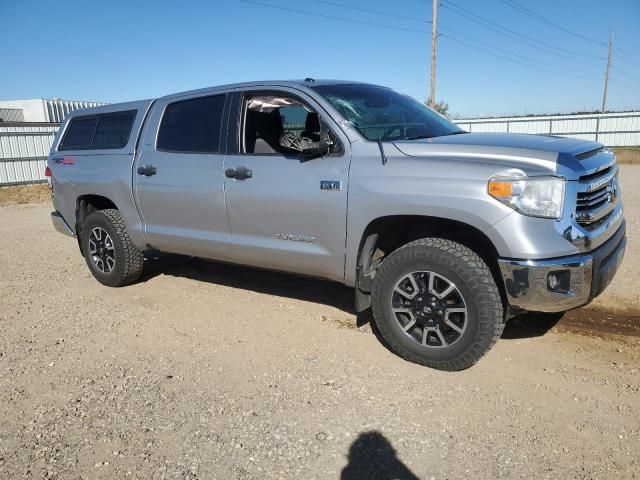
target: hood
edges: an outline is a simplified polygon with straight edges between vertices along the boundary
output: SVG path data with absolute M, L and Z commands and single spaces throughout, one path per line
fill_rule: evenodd
M 589 141 L 571 138 L 546 135 L 530 134 L 502 133 L 467 133 L 465 134 L 453 135 L 438 137 L 430 139 L 420 140 L 424 143 L 456 145 L 490 146 L 497 147 L 545 151 L 545 152 L 566 153 L 572 154 L 579 153 L 597 147 L 597 143 Z
M 601 148 L 600 144 L 595 142 L 570 138 L 539 135 L 500 133 L 468 133 L 438 137 L 429 139 L 394 141 L 394 145 L 405 155 L 415 157 L 445 157 L 454 158 L 459 160 L 488 162 L 524 170 L 528 175 L 541 175 L 556 174 L 557 170 L 558 159 L 562 157 L 570 157 Z

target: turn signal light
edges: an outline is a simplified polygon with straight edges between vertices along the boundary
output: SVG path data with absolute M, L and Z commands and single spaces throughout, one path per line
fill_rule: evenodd
M 495 197 L 504 197 L 512 195 L 513 183 L 509 181 L 505 181 L 491 180 L 488 185 L 488 193 Z

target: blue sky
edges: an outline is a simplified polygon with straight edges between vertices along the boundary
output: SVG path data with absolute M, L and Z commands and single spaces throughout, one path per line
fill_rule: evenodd
M 233 0 L 190 1 L 86 0 L 30 1 L 0 0 L 0 66 L 0 99 L 52 97 L 113 102 L 153 97 L 194 88 L 246 80 L 314 77 L 359 80 L 386 85 L 423 100 L 428 96 L 431 40 L 431 0 L 367 0 L 258 0 L 262 3 L 324 15 L 315 16 Z M 640 0 L 515 0 L 521 5 L 563 27 L 593 40 L 583 39 L 528 16 L 508 5 L 508 0 L 440 0 L 437 98 L 449 102 L 450 111 L 464 116 L 562 112 L 598 109 L 601 103 L 607 48 L 597 42 L 607 43 L 610 28 L 614 30 L 614 54 L 607 106 L 613 110 L 640 109 Z M 521 42 L 497 32 L 496 24 L 532 39 Z M 345 8 L 336 3 L 380 11 L 386 15 Z M 476 14 L 490 20 L 492 29 L 484 27 Z M 363 23 L 354 23 L 337 18 L 353 19 Z

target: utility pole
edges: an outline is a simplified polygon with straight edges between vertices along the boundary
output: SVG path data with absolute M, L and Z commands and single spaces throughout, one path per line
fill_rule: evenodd
M 607 65 L 605 77 L 604 90 L 602 104 L 601 113 L 605 113 L 606 102 L 607 94 L 608 83 L 610 70 L 613 40 L 613 31 L 611 31 L 610 34 Z
M 435 106 L 436 102 L 435 90 L 436 86 L 436 65 L 437 43 L 437 20 L 438 4 L 438 0 L 433 0 L 432 42 L 431 67 L 431 82 L 430 91 L 429 104 L 432 108 Z

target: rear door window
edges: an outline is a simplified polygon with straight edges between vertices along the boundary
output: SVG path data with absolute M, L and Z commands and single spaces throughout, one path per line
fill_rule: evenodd
M 220 141 L 224 106 L 226 94 L 203 97 L 171 103 L 166 107 L 159 130 L 157 144 L 157 149 L 172 152 L 197 153 L 220 153 Z

